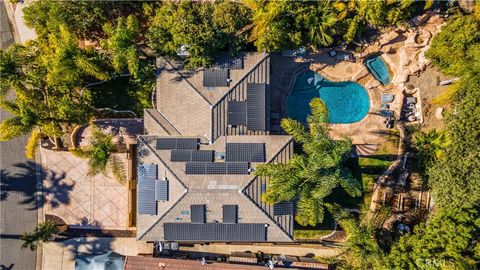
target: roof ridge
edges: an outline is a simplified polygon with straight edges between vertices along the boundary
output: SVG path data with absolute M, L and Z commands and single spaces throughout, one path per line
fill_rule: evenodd
M 254 66 L 253 66 L 231 87 L 229 89 L 225 94 L 218 99 L 217 100 L 215 103 L 211 104 L 211 106 L 212 108 L 219 104 L 222 100 L 226 97 L 239 85 L 256 69 L 260 66 L 260 64 L 268 58 L 270 57 L 270 54 L 266 53 L 265 54 Z
M 170 168 L 166 163 L 155 151 L 151 146 L 146 143 L 142 137 L 138 137 L 140 141 L 142 141 L 147 148 L 156 156 L 165 167 L 176 179 L 185 189 L 184 195 L 183 193 L 168 210 L 155 221 L 143 232 L 136 238 L 139 239 L 139 240 L 145 236 L 151 229 L 157 225 L 160 220 L 164 217 L 185 197 L 189 190 L 185 185 L 179 178 Z
M 173 65 L 168 59 L 164 57 L 164 59 L 171 67 L 190 87 L 192 89 L 205 101 L 206 101 L 209 106 L 212 106 L 212 104 L 197 88 L 193 86 L 187 78 L 180 72 L 178 68 Z M 197 72 L 196 70 L 195 72 Z
M 280 228 L 282 232 L 286 234 L 289 238 L 293 240 L 293 235 L 290 235 L 271 215 L 267 213 L 265 209 L 260 205 L 252 198 L 250 196 L 246 191 L 246 190 L 258 177 L 259 176 L 254 176 L 251 180 L 246 183 L 240 190 L 242 194 L 246 197 L 270 219 L 276 226 Z M 273 162 L 276 157 L 278 157 L 281 152 L 293 141 L 293 137 L 291 137 L 265 164 L 267 164 Z

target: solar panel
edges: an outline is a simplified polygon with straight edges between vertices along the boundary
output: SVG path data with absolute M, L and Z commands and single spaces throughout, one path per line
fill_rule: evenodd
M 175 149 L 171 151 L 171 161 L 174 162 L 186 162 L 190 161 L 207 162 L 213 162 L 213 159 L 214 151 L 210 150 L 191 150 L 179 149 Z
M 203 162 L 188 162 L 186 163 L 185 172 L 187 174 L 206 174 L 206 164 Z
M 193 151 L 192 152 L 191 161 L 202 162 L 213 162 L 214 152 L 213 150 L 195 150 Z
M 156 181 L 155 182 L 155 200 L 158 201 L 168 201 L 168 181 L 166 180 L 158 180 Z
M 198 149 L 199 141 L 199 139 L 197 138 L 177 138 L 176 150 L 177 149 L 194 149 L 194 150 Z
M 248 174 L 249 172 L 249 164 L 246 162 L 228 162 L 224 164 L 227 164 L 227 174 Z
M 226 143 L 226 162 L 266 162 L 265 153 L 265 143 Z
M 293 202 L 282 202 L 280 203 L 274 204 L 273 209 L 274 216 L 287 215 L 293 215 L 294 213 L 294 206 Z
M 246 125 L 246 102 L 244 101 L 228 101 L 227 124 L 230 125 L 235 126 L 242 125 Z
M 205 71 L 204 69 L 203 80 L 203 86 L 206 87 L 227 87 L 229 84 L 229 70 L 227 69 L 206 69 Z
M 214 64 L 214 67 L 227 69 L 243 69 L 244 67 L 243 55 L 239 54 L 235 55 L 232 55 L 228 52 L 218 52 L 215 58 L 216 60 Z
M 265 224 L 249 223 L 237 223 L 233 224 L 217 223 L 207 223 L 203 224 L 191 223 L 164 223 L 164 239 L 167 241 L 206 241 L 229 242 L 265 242 L 267 239 L 267 227 Z
M 270 103 L 269 96 L 266 84 L 248 83 L 247 86 L 247 129 L 254 131 L 265 131 L 269 129 L 270 122 L 270 118 L 269 114 L 270 110 Z
M 155 190 L 153 189 L 141 189 L 137 190 L 137 204 L 138 214 L 156 215 L 157 213 L 157 204 L 155 200 Z
M 159 150 L 164 150 L 183 149 L 198 149 L 199 142 L 199 138 L 158 138 L 156 142 L 156 149 Z
M 238 219 L 238 205 L 223 205 L 223 223 L 237 223 Z
M 185 170 L 186 174 L 249 174 L 249 164 L 246 162 L 227 162 L 223 163 L 219 162 L 186 162 Z
M 161 150 L 166 150 L 175 149 L 176 147 L 176 138 L 158 138 L 156 142 L 156 149 Z
M 216 163 L 212 162 L 210 163 L 206 163 L 206 174 L 226 174 L 227 172 L 227 168 L 226 163 Z
M 206 221 L 206 206 L 202 204 L 203 205 L 191 205 L 191 222 L 194 223 L 205 223 Z
M 137 177 L 138 181 L 137 196 L 137 204 L 138 214 L 157 215 L 157 206 L 155 198 L 155 180 L 157 177 L 157 164 L 139 164 L 137 168 Z

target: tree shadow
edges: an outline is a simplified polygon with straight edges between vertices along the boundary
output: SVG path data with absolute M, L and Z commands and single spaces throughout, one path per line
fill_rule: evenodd
M 105 235 L 101 237 L 82 237 L 66 240 L 62 242 L 62 243 L 71 255 L 72 259 L 80 260 L 88 263 L 90 259 L 88 255 L 99 255 L 104 254 L 112 250 L 113 235 Z
M 48 204 L 53 208 L 55 208 L 63 204 L 68 204 L 70 201 L 70 194 L 75 184 L 69 184 L 64 182 L 66 173 L 63 172 L 59 174 L 45 168 L 33 161 L 24 162 L 15 164 L 13 172 L 5 169 L 1 170 L 0 175 L 1 179 L 0 184 L 0 201 L 7 200 L 10 192 L 19 192 L 26 198 L 19 203 L 31 207 L 27 210 L 35 210 Z M 37 190 L 37 179 L 43 179 L 43 197 L 41 192 Z M 43 199 L 48 197 L 48 200 Z

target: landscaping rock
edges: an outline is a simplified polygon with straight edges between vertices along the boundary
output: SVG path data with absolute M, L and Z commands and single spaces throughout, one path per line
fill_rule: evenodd
M 435 116 L 436 118 L 441 120 L 442 118 L 443 120 L 443 113 L 444 109 L 442 107 L 438 107 L 440 108 L 437 108 L 435 112 Z
M 381 84 L 380 82 L 374 79 L 373 79 L 369 81 L 365 86 L 366 89 L 370 89 L 380 86 Z

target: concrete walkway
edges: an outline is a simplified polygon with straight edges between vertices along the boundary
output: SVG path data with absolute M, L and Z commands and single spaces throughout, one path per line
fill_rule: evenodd
M 338 248 L 330 247 L 324 247 L 320 245 L 307 244 L 301 245 L 243 245 L 237 244 L 233 245 L 227 244 L 218 244 L 202 245 L 196 244 L 192 247 L 187 247 L 181 246 L 179 250 L 188 251 L 203 252 L 208 253 L 231 254 L 231 252 L 241 252 L 250 251 L 254 253 L 258 251 L 261 251 L 268 254 L 279 254 L 300 256 L 304 256 L 308 254 L 314 254 L 315 256 L 326 257 L 331 257 L 339 254 L 342 251 Z

